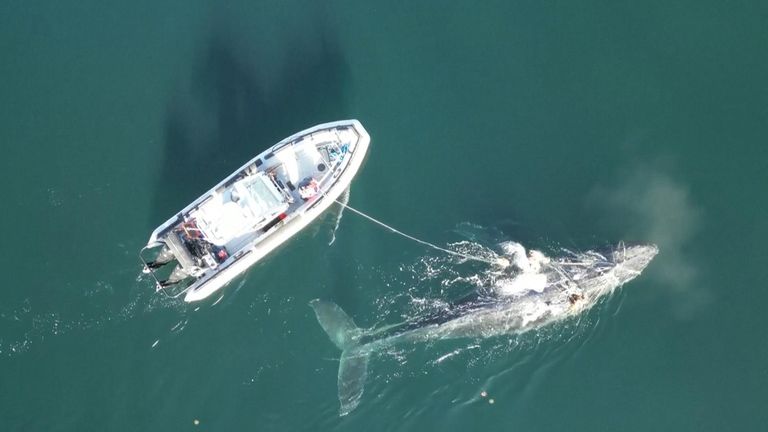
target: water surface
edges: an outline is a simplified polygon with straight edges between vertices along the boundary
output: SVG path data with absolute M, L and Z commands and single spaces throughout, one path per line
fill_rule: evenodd
M 0 6 L 0 178 L 3 182 L 0 312 L 0 420 L 3 430 L 469 430 L 759 430 L 766 422 L 768 344 L 764 342 L 766 290 L 766 125 L 768 98 L 764 3 L 676 2 L 482 2 L 320 2 L 280 1 L 219 3 L 201 1 L 156 3 L 9 1 Z M 149 281 L 141 277 L 136 254 L 153 228 L 255 154 L 301 128 L 341 118 L 359 118 L 373 136 L 368 161 L 352 186 L 350 204 L 406 231 L 442 244 L 470 240 L 490 248 L 509 238 L 543 250 L 586 249 L 625 240 L 657 242 L 661 252 L 645 275 L 581 318 L 521 337 L 442 342 L 385 353 L 373 359 L 363 402 L 349 417 L 337 417 L 336 375 L 338 352 L 324 335 L 307 303 L 316 297 L 336 301 L 363 326 L 397 322 L 470 287 L 453 281 L 485 271 L 481 266 L 455 263 L 346 212 L 330 247 L 335 216 L 328 215 L 226 289 L 223 297 L 190 306 L 155 295 Z

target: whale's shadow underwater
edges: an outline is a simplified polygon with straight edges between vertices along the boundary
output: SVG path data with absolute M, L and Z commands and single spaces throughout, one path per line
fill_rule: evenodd
M 622 243 L 603 251 L 587 251 L 550 259 L 536 250 L 527 254 L 520 244 L 508 242 L 501 247 L 513 263 L 507 277 L 499 278 L 490 291 L 494 294 L 479 293 L 465 297 L 439 313 L 420 317 L 398 324 L 369 329 L 359 328 L 349 316 L 337 305 L 329 301 L 314 300 L 310 303 L 320 324 L 331 340 L 341 351 L 338 375 L 338 395 L 340 403 L 340 415 L 346 415 L 357 407 L 363 395 L 370 354 L 394 345 L 443 339 L 470 338 L 482 338 L 523 333 L 578 314 L 594 306 L 600 299 L 613 293 L 616 289 L 637 277 L 658 253 L 658 247 L 649 244 L 628 246 Z

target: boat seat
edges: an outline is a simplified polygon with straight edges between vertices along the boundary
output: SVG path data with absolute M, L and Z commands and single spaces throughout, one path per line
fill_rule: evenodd
M 294 183 L 299 182 L 299 168 L 297 164 L 296 155 L 292 147 L 289 146 L 280 150 L 280 151 L 276 153 L 276 157 L 281 161 L 281 174 L 290 181 Z

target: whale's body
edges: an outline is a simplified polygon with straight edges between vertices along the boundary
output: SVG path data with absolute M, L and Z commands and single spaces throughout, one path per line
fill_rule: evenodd
M 468 338 L 482 338 L 520 333 L 572 316 L 592 307 L 598 300 L 639 275 L 659 251 L 655 245 L 626 246 L 622 244 L 606 253 L 588 252 L 545 262 L 536 274 L 546 276 L 547 283 L 522 293 L 517 287 L 514 295 L 479 296 L 449 308 L 437 315 L 419 318 L 408 322 L 379 329 L 359 329 L 340 307 L 330 302 L 315 300 L 311 303 L 320 324 L 337 347 L 342 350 L 338 376 L 338 389 L 341 416 L 347 414 L 358 405 L 362 397 L 370 354 L 394 345 L 443 339 Z M 515 277 L 511 277 L 506 283 L 517 286 L 530 280 L 527 269 Z

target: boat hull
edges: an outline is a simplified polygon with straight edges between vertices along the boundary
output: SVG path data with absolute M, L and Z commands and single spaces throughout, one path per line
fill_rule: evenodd
M 225 186 L 256 161 L 271 157 L 289 144 L 299 142 L 305 137 L 318 133 L 323 134 L 325 129 L 334 130 L 341 128 L 353 128 L 358 137 L 353 149 L 349 153 L 349 159 L 338 173 L 333 172 L 331 177 L 324 185 L 317 196 L 310 199 L 295 211 L 289 214 L 284 220 L 280 220 L 274 229 L 268 228 L 269 232 L 241 249 L 220 265 L 196 276 L 196 280 L 184 289 L 184 301 L 189 302 L 199 301 L 211 296 L 290 239 L 330 208 L 348 187 L 359 171 L 367 155 L 370 137 L 358 120 L 345 120 L 318 125 L 295 134 L 281 141 L 260 154 L 188 206 L 178 215 L 171 218 L 153 232 L 149 239 L 148 247 L 163 242 L 163 236 L 179 225 L 179 221 L 186 215 L 191 214 L 208 200 L 212 192 Z M 162 284 L 158 282 L 159 289 Z

